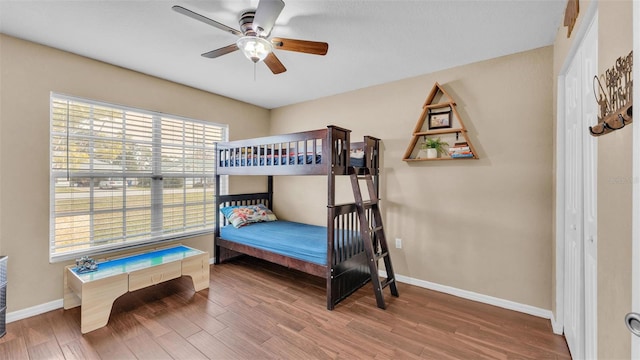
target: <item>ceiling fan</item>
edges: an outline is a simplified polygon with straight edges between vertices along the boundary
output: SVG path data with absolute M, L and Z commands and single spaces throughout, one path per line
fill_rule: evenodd
M 201 54 L 204 58 L 215 58 L 240 49 L 246 57 L 255 63 L 263 61 L 274 74 L 280 74 L 287 70 L 272 50 L 277 49 L 319 55 L 325 55 L 328 50 L 328 43 L 320 42 L 282 38 L 276 37 L 269 39 L 271 31 L 285 4 L 282 0 L 260 0 L 256 9 L 248 9 L 241 12 L 239 18 L 240 31 L 230 27 L 178 5 L 173 5 L 172 10 L 240 37 L 236 43 Z

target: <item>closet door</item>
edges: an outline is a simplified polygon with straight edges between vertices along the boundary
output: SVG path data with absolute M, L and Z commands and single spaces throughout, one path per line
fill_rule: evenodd
M 585 350 L 584 355 L 586 359 L 597 359 L 597 353 L 597 150 L 597 139 L 588 133 L 588 127 L 597 124 L 598 107 L 594 96 L 593 80 L 598 72 L 597 66 L 598 48 L 597 36 L 598 32 L 598 18 L 596 14 L 585 36 L 582 47 L 582 119 L 583 145 L 582 149 L 583 161 L 584 186 L 583 195 L 584 255 L 585 289 L 584 299 L 585 323 L 584 322 L 585 336 L 584 346 Z
M 565 227 L 564 231 L 565 247 L 564 286 L 564 332 L 572 357 L 580 359 L 584 357 L 584 277 L 582 236 L 583 230 L 583 203 L 582 192 L 583 176 L 581 118 L 582 97 L 581 86 L 582 66 L 581 68 L 582 49 L 579 49 L 570 66 L 565 77 L 565 202 Z
M 593 91 L 593 80 L 597 73 L 597 33 L 597 15 L 595 15 L 587 30 L 567 71 L 565 80 L 565 210 L 564 249 L 565 253 L 564 276 L 564 330 L 566 339 L 573 358 L 597 358 L 597 140 L 589 134 L 588 127 L 597 123 L 597 114 L 598 110 Z

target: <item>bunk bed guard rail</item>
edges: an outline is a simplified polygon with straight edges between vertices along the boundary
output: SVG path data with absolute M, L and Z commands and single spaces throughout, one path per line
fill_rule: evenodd
M 323 175 L 330 174 L 341 175 L 346 174 L 349 164 L 350 131 L 336 126 L 329 126 L 323 129 L 250 139 L 217 143 L 217 175 Z

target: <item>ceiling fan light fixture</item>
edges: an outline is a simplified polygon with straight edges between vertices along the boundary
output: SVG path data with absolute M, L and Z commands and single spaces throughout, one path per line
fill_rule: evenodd
M 236 43 L 238 47 L 247 58 L 255 63 L 262 61 L 272 52 L 273 48 L 271 42 L 263 38 L 255 36 L 245 36 L 238 39 Z

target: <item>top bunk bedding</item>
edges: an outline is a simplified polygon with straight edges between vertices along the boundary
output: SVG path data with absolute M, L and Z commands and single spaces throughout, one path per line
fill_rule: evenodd
M 343 175 L 347 174 L 350 166 L 361 168 L 368 167 L 373 174 L 377 174 L 378 166 L 379 139 L 366 136 L 363 142 L 350 143 L 350 130 L 344 129 L 334 126 L 329 126 L 324 129 L 221 143 L 217 144 L 217 174 L 222 175 L 324 175 L 328 174 Z
M 267 166 L 290 165 L 322 164 L 322 157 L 321 153 L 297 154 L 293 153 L 278 155 L 277 149 L 275 154 L 270 153 L 266 155 L 262 154 L 255 154 L 251 151 L 254 149 L 249 149 L 249 153 L 244 156 L 236 156 L 225 160 L 221 160 L 221 166 L 226 167 L 235 166 L 233 167 L 250 166 Z M 364 167 L 364 151 L 352 150 L 350 152 L 350 166 L 359 167 Z

